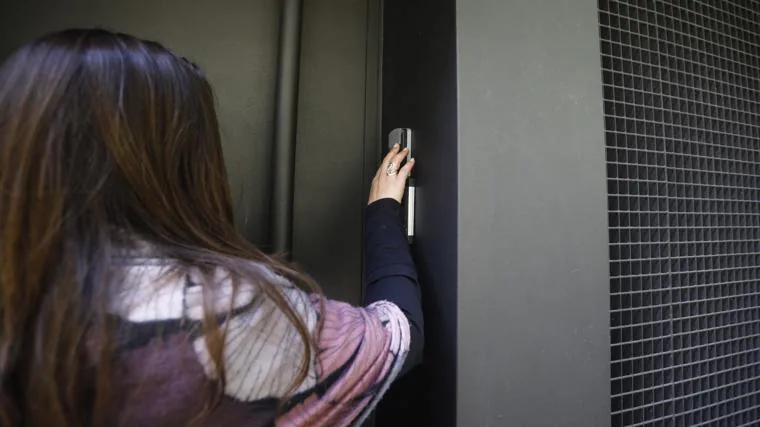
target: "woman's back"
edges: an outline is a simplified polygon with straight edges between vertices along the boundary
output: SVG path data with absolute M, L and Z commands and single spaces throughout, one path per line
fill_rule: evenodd
M 305 351 L 298 332 L 270 300 L 259 297 L 254 287 L 246 283 L 241 283 L 233 301 L 231 283 L 220 273 L 216 275 L 218 287 L 212 299 L 220 317 L 232 309 L 232 316 L 223 324 L 226 332 L 224 363 L 227 379 L 220 405 L 205 421 L 205 425 L 248 426 L 254 420 L 262 422 L 280 413 L 279 423 L 286 425 L 340 426 L 343 421 L 363 418 L 384 389 L 398 373 L 410 344 L 408 325 L 402 312 L 390 303 L 379 302 L 363 309 L 309 295 L 261 267 L 262 273 L 273 283 L 278 283 L 289 302 L 315 336 L 319 317 L 324 323 L 313 347 L 320 349 L 309 366 L 306 378 L 283 408 L 278 408 L 278 396 L 285 396 L 296 375 Z M 121 356 L 117 386 L 120 392 L 118 408 L 110 413 L 129 425 L 184 425 L 198 413 L 193 408 L 202 407 L 203 396 L 199 394 L 214 376 L 202 331 L 203 307 L 202 291 L 193 275 L 171 277 L 164 273 L 165 266 L 155 255 L 124 256 L 123 266 L 128 273 L 124 292 L 111 309 L 123 321 L 117 347 Z M 155 295 L 155 283 L 163 281 L 160 294 Z
M 416 275 L 398 220 L 397 200 L 382 198 L 368 207 L 368 306 L 361 309 L 323 299 L 311 279 L 256 249 L 235 230 L 211 87 L 196 66 L 155 43 L 101 30 L 71 30 L 50 35 L 20 49 L 0 70 L 0 381 L 0 421 L 7 426 L 168 425 L 273 425 L 347 425 L 362 420 L 408 361 L 408 350 L 419 353 L 422 326 Z M 412 165 L 395 174 L 392 161 L 383 180 L 397 193 Z

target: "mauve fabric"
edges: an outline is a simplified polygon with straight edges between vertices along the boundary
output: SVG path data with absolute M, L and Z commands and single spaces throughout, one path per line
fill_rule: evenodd
M 175 278 L 176 283 L 162 283 L 167 292 L 149 304 L 138 306 L 117 306 L 117 317 L 122 325 L 113 377 L 114 402 L 109 412 L 113 426 L 184 426 L 196 421 L 199 426 L 259 427 L 272 426 L 341 426 L 358 425 L 368 416 L 394 379 L 420 361 L 423 345 L 423 322 L 417 276 L 400 218 L 399 204 L 387 198 L 368 206 L 366 213 L 366 306 L 358 307 L 305 294 L 283 281 L 282 286 L 295 309 L 301 314 L 316 336 L 315 356 L 309 365 L 308 379 L 291 399 L 278 409 L 286 374 L 293 375 L 292 362 L 300 359 L 299 339 L 283 316 L 264 321 L 256 313 L 269 307 L 254 296 L 234 307 L 235 316 L 228 321 L 230 340 L 225 343 L 225 366 L 229 365 L 228 382 L 219 405 L 204 418 L 195 420 L 209 398 L 207 393 L 214 374 L 208 363 L 198 317 L 193 319 L 193 281 L 188 278 Z M 139 257 L 135 266 L 125 268 L 139 270 L 135 286 L 151 286 L 150 280 L 161 271 L 141 266 Z M 321 333 L 316 333 L 317 318 L 325 321 Z

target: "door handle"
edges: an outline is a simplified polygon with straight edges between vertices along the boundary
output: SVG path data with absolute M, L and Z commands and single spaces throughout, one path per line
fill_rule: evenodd
M 408 243 L 413 243 L 415 232 L 415 205 L 416 189 L 414 176 L 410 175 L 406 184 L 406 195 L 402 203 L 402 206 L 405 212 L 405 227 Z M 406 162 L 411 160 L 413 147 L 413 133 L 411 129 L 407 128 L 397 128 L 390 132 L 388 140 L 388 147 L 391 148 L 398 143 L 401 149 L 406 148 L 408 149 Z

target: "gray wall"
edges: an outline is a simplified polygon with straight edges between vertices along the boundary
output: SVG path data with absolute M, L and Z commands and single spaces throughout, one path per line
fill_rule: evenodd
M 608 272 L 605 170 L 598 29 L 595 0 L 458 0 L 457 5 L 459 107 L 459 129 L 458 418 L 459 426 L 601 426 L 609 424 Z

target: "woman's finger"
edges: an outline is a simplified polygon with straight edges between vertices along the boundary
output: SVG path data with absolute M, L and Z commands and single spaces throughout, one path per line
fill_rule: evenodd
M 382 172 L 384 174 L 387 169 L 388 164 L 392 162 L 392 160 L 397 153 L 400 148 L 399 144 L 395 144 L 391 149 L 385 156 L 381 164 L 376 173 L 376 177 L 380 177 Z
M 394 156 L 392 160 L 394 166 L 394 170 L 399 171 L 402 164 L 408 154 L 408 151 L 405 147 L 404 149 Z
M 413 168 L 415 163 L 415 159 L 411 159 L 399 170 L 398 174 L 399 178 L 405 179 L 409 177 Z
M 391 149 L 386 155 L 381 166 L 381 167 L 385 167 L 388 163 L 392 161 L 394 157 L 398 154 L 400 148 L 399 144 L 395 144 Z

